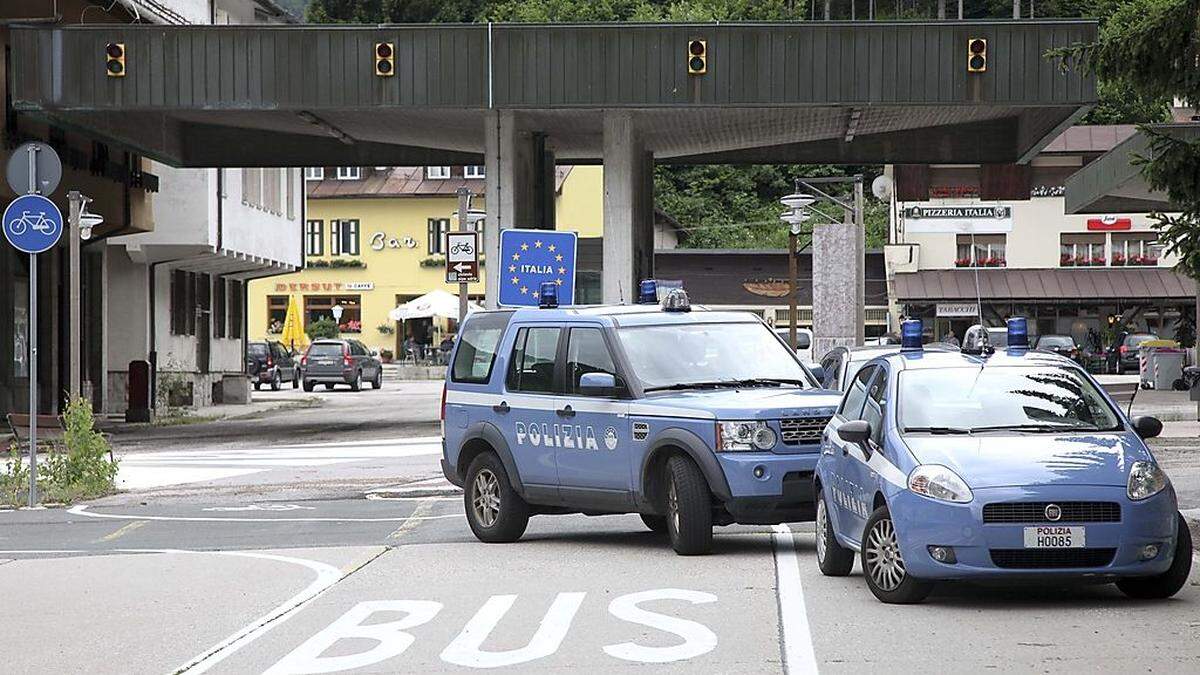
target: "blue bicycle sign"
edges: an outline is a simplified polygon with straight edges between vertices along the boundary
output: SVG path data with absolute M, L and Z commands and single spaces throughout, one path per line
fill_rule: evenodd
M 11 202 L 5 210 L 3 216 L 3 228 L 6 239 L 16 248 L 26 253 L 40 253 L 50 249 L 59 241 L 63 232 L 63 216 L 57 206 L 50 200 L 40 195 L 32 194 L 19 197 Z

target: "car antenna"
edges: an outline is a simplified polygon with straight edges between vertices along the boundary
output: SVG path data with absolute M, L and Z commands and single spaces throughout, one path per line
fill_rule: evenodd
M 622 305 L 624 304 L 623 295 L 623 286 L 620 280 L 618 280 L 619 300 L 618 304 Z

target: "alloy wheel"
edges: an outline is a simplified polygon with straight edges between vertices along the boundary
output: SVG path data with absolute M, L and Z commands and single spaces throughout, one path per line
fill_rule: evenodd
M 490 469 L 483 469 L 478 473 L 474 482 L 472 500 L 473 510 L 477 521 L 484 527 L 491 528 L 498 518 L 500 510 L 499 484 L 495 475 Z
M 674 481 L 670 480 L 668 483 L 667 505 L 669 518 L 674 531 L 679 533 L 680 529 L 680 520 L 678 504 L 678 497 Z
M 865 560 L 867 564 L 867 571 L 876 585 L 885 591 L 892 591 L 898 588 L 906 577 L 906 571 L 893 524 L 890 519 L 885 518 L 877 521 L 868 534 Z
M 815 525 L 816 533 L 816 553 L 819 562 L 823 562 L 826 556 L 827 538 L 827 514 L 824 499 L 818 496 L 816 508 L 816 521 Z

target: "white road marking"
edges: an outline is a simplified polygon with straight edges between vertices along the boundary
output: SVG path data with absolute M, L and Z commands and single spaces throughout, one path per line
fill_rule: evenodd
M 782 639 L 782 654 L 785 673 L 792 674 L 818 672 L 800 577 L 793 532 L 786 524 L 774 525 L 775 560 L 777 573 L 777 590 Z
M 717 597 L 709 593 L 680 589 L 657 589 L 622 596 L 614 599 L 609 605 L 609 612 L 614 616 L 628 622 L 642 625 L 675 635 L 683 639 L 683 643 L 662 647 L 652 647 L 629 642 L 603 646 L 605 654 L 627 661 L 646 663 L 667 663 L 695 658 L 715 649 L 718 643 L 717 635 L 706 626 L 697 622 L 644 609 L 638 604 L 661 600 L 681 600 L 696 604 L 716 603 Z
M 97 513 L 88 510 L 88 505 L 78 505 L 68 510 L 70 514 L 95 518 L 160 521 L 201 522 L 361 522 L 401 522 L 411 520 L 432 520 L 454 518 L 464 518 L 466 514 L 450 514 L 415 518 L 411 516 L 370 518 L 360 517 L 281 517 L 277 518 L 263 517 L 218 517 L 196 516 L 164 516 Z
M 265 671 L 264 675 L 292 675 L 337 672 L 357 668 L 364 668 L 400 655 L 417 639 L 406 631 L 429 622 L 442 610 L 443 604 L 430 601 L 397 600 L 361 601 L 324 629 L 304 642 Z M 343 639 L 375 643 L 363 651 L 325 656 L 326 652 Z M 364 625 L 364 621 L 377 612 L 401 612 L 405 615 L 400 619 Z
M 558 651 L 586 595 L 584 592 L 562 592 L 557 594 L 549 609 L 540 622 L 529 642 L 520 648 L 494 651 L 481 649 L 482 645 L 516 601 L 518 595 L 492 595 L 468 622 L 462 630 L 441 652 L 440 657 L 444 662 L 472 668 L 493 668 L 517 665 L 549 656 Z

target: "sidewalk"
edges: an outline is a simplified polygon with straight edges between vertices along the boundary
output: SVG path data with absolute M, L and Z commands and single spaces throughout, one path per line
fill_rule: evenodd
M 222 404 L 183 409 L 178 415 L 166 416 L 159 415 L 153 423 L 126 423 L 121 415 L 97 418 L 96 425 L 102 432 L 119 434 L 129 431 L 153 428 L 178 426 L 217 421 L 243 419 L 284 409 L 320 407 L 322 400 L 315 396 L 307 396 L 300 398 L 293 396 L 286 397 L 256 392 L 251 402 L 244 404 Z

